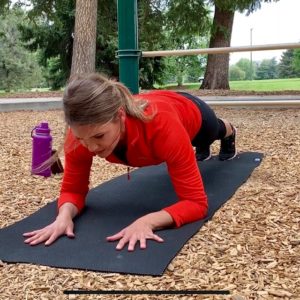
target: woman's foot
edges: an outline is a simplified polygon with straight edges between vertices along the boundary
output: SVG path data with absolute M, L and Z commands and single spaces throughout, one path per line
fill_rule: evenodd
M 210 147 L 208 146 L 204 148 L 196 147 L 196 157 L 197 161 L 205 161 L 210 159 L 211 158 L 211 154 Z
M 233 159 L 237 154 L 237 153 L 235 145 L 236 133 L 237 131 L 235 127 L 232 127 L 233 130 L 232 134 L 225 138 L 221 139 L 221 143 L 219 155 L 219 159 L 222 161 L 229 160 Z

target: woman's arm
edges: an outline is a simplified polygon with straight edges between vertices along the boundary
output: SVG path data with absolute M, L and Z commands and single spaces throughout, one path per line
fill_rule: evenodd
M 45 227 L 31 232 L 24 233 L 23 236 L 27 238 L 24 242 L 32 246 L 45 242 L 45 245 L 48 246 L 50 245 L 61 236 L 64 235 L 68 236 L 70 238 L 75 238 L 74 231 L 74 227 L 73 218 L 77 215 L 78 211 L 77 207 L 71 203 L 64 203 L 60 208 L 56 220 L 52 223 Z
M 179 200 L 171 206 L 166 207 L 160 211 L 148 214 L 140 218 L 116 234 L 107 238 L 108 241 L 113 241 L 120 240 L 115 249 L 121 250 L 128 242 L 128 250 L 133 251 L 137 242 L 139 242 L 142 249 L 146 248 L 146 240 L 151 239 L 160 242 L 164 241 L 152 231 L 174 225 L 178 227 L 205 217 L 207 212 L 207 199 L 193 149 L 191 143 L 190 138 L 181 123 L 176 120 L 172 119 L 172 115 L 168 114 L 163 120 L 156 119 L 156 129 L 151 141 L 152 150 L 154 155 L 167 163 L 168 169 L 174 188 Z
M 61 190 L 61 191 L 58 201 L 58 214 L 54 222 L 43 228 L 30 232 L 23 233 L 23 236 L 27 238 L 24 242 L 33 246 L 45 242 L 45 245 L 50 245 L 62 235 L 66 235 L 72 239 L 74 236 L 74 226 L 73 219 L 84 207 L 86 195 L 89 189 L 89 178 L 93 155 L 75 140 L 70 130 L 65 143 L 65 167 Z
M 167 163 L 168 170 L 173 186 L 178 198 L 177 202 L 163 209 L 172 216 L 176 227 L 202 219 L 206 216 L 208 206 L 207 199 L 201 175 L 198 167 L 193 148 L 191 143 L 191 139 L 182 124 L 175 119 L 170 115 L 158 121 L 160 127 L 153 140 L 153 150 L 158 158 L 159 157 Z
M 58 201 L 58 209 L 65 203 L 70 203 L 74 204 L 77 208 L 79 213 L 81 212 L 85 204 L 85 199 L 87 194 L 89 190 L 89 180 L 91 167 L 93 159 L 93 154 L 86 148 L 77 141 L 70 130 L 69 131 L 66 140 L 64 149 L 65 153 L 65 167 L 63 179 L 61 189 L 60 195 Z

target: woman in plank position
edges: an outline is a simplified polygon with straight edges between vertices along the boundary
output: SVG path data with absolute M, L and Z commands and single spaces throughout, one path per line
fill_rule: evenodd
M 163 242 L 162 238 L 155 234 L 156 230 L 168 227 L 179 227 L 185 224 L 204 218 L 207 213 L 207 199 L 196 160 L 207 160 L 211 157 L 210 146 L 215 140 L 221 140 L 219 160 L 229 160 L 235 157 L 236 153 L 235 142 L 235 129 L 228 121 L 219 119 L 208 105 L 198 98 L 186 93 L 179 93 L 168 91 L 155 91 L 133 96 L 125 86 L 98 74 L 91 74 L 84 76 L 79 76 L 70 81 L 65 90 L 63 98 L 63 104 L 65 120 L 69 128 L 67 134 L 64 147 L 65 153 L 65 170 L 60 195 L 58 201 L 58 214 L 53 223 L 41 229 L 30 232 L 24 233 L 25 243 L 35 245 L 43 242 L 48 246 L 63 234 L 71 238 L 75 237 L 73 218 L 81 212 L 85 204 L 85 198 L 88 192 L 89 178 L 93 157 L 98 156 L 112 163 L 117 163 L 135 167 L 154 165 L 166 162 L 171 180 L 179 200 L 174 204 L 163 209 L 143 216 L 139 218 L 125 228 L 111 236 L 107 237 L 107 241 L 118 241 L 116 249 L 120 250 L 128 243 L 128 251 L 133 251 L 138 241 L 141 248 L 146 248 L 147 239 Z M 196 147 L 196 155 L 192 147 Z

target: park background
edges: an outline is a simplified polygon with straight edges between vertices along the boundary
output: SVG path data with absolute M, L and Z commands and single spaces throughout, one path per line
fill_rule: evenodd
M 69 296 L 63 294 L 64 290 L 214 290 L 230 290 L 231 296 L 201 296 L 184 295 L 176 299 L 185 300 L 202 299 L 209 300 L 300 299 L 299 265 L 300 257 L 300 212 L 299 208 L 300 190 L 299 131 L 300 113 L 298 108 L 232 108 L 224 106 L 215 108 L 216 113 L 223 118 L 230 119 L 238 129 L 237 147 L 239 151 L 256 151 L 264 153 L 264 159 L 248 180 L 197 234 L 186 243 L 161 277 L 141 276 L 56 268 L 22 263 L 10 264 L 0 261 L 0 299 L 43 299 L 103 299 L 102 295 Z M 25 96 L 60 95 L 75 62 L 82 67 L 81 60 L 72 60 L 74 44 L 75 0 L 26 1 L 29 6 L 12 9 L 12 5 L 19 1 L 0 0 L 1 15 L 0 40 L 1 96 L 6 97 Z M 45 110 L 41 111 L 16 111 L 0 113 L 0 227 L 3 228 L 23 219 L 54 200 L 59 193 L 62 174 L 54 175 L 47 179 L 31 175 L 32 140 L 30 134 L 33 128 L 43 120 L 49 121 L 53 138 L 53 147 L 57 149 L 63 143 L 64 121 L 61 110 Z M 250 5 L 243 9 L 242 15 L 246 21 L 260 12 L 259 4 L 269 12 L 279 5 L 288 3 L 290 14 L 281 9 L 286 21 L 298 31 L 300 27 L 294 13 L 299 11 L 299 0 L 262 1 L 234 0 L 210 1 L 155 1 L 139 0 L 139 49 L 150 50 L 191 47 L 207 47 L 210 41 L 215 5 L 227 4 L 221 9 L 234 11 L 236 26 L 240 28 L 238 5 Z M 235 69 L 241 80 L 230 81 L 229 65 L 236 65 L 241 58 L 249 59 L 245 62 L 249 69 L 250 52 L 231 62 L 224 57 L 225 64 L 212 67 L 224 77 L 216 83 L 222 85 L 199 90 L 198 77 L 205 77 L 207 56 L 201 56 L 161 59 L 140 59 L 140 87 L 145 89 L 167 85 L 171 88 L 187 88 L 191 80 L 194 91 L 215 95 L 219 93 L 247 93 L 258 93 L 258 88 L 250 84 L 266 84 L 261 93 L 274 93 L 274 89 L 280 87 L 276 93 L 284 94 L 299 93 L 299 78 L 297 66 L 297 50 L 283 50 L 276 58 L 276 67 L 272 59 L 274 52 L 255 52 L 264 55 L 257 60 L 253 54 L 253 62 L 266 60 L 266 69 L 273 72 L 253 72 L 253 80 L 245 80 L 247 68 L 238 65 Z M 117 45 L 117 20 L 116 1 L 77 0 L 76 5 L 99 4 L 96 11 L 97 29 L 95 48 L 95 63 L 89 64 L 97 70 L 116 78 L 118 74 Z M 127 172 L 127 168 L 120 165 L 111 165 L 100 159 L 95 159 L 91 176 L 91 188 Z M 263 40 L 271 44 L 278 40 L 267 40 L 275 31 L 268 12 L 264 17 L 265 22 L 257 28 L 251 23 L 243 32 L 245 45 L 250 44 L 250 28 L 253 28 L 253 43 L 258 42 L 258 33 L 267 30 Z M 160 297 L 147 295 L 107 295 L 105 299 L 139 300 L 174 299 L 174 296 L 164 295 Z M 257 79 L 258 74 L 276 74 L 276 79 Z M 252 3 L 256 9 L 249 16 L 245 16 Z M 299 37 L 295 35 L 294 40 L 286 40 L 277 42 L 299 42 Z M 233 84 L 240 84 L 242 90 L 233 91 Z M 218 154 L 218 145 L 212 145 L 213 154 Z M 294 83 L 282 90 L 282 82 Z M 160 9 L 168 4 L 173 4 L 168 11 Z M 287 75 L 280 75 L 280 63 Z M 233 30 L 231 42 L 232 46 L 236 35 Z M 235 45 L 242 45 L 240 36 Z M 231 91 L 225 86 L 230 83 Z M 90 49 L 85 45 L 83 51 Z M 284 32 L 289 33 L 288 27 Z
M 296 16 L 299 1 L 293 0 L 267 1 L 215 1 L 219 9 L 230 11 L 218 24 L 214 21 L 216 10 L 213 1 L 179 1 L 139 0 L 138 5 L 138 32 L 139 48 L 146 51 L 157 50 L 207 48 L 214 44 L 218 46 L 237 46 L 294 42 L 300 42 L 299 21 Z M 12 92 L 62 90 L 71 73 L 73 52 L 76 46 L 74 42 L 75 22 L 75 1 L 64 0 L 54 1 L 8 1 L 2 0 L 0 20 L 0 94 L 3 98 Z M 140 58 L 139 84 L 141 89 L 166 88 L 205 89 L 228 89 L 244 91 L 275 91 L 290 90 L 292 94 L 300 90 L 300 49 L 290 49 L 271 51 L 245 52 L 209 56 L 220 57 L 220 61 L 214 61 L 208 64 L 208 55 L 204 55 L 146 58 Z M 82 32 L 95 31 L 93 42 L 96 46 L 91 56 L 95 56 L 92 71 L 101 72 L 118 79 L 118 59 L 115 53 L 118 49 L 117 6 L 116 1 L 99 0 L 94 2 L 98 7 L 95 23 L 81 19 Z M 213 80 L 209 77 L 212 72 L 217 73 L 217 84 L 212 85 Z M 83 41 L 77 41 L 77 49 L 82 42 L 83 48 L 89 48 L 85 43 L 87 37 L 82 37 Z M 83 60 L 91 60 L 86 49 Z M 75 64 L 84 65 L 83 61 Z

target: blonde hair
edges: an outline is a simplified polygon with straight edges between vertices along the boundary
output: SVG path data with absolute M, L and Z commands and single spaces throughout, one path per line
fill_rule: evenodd
M 145 115 L 144 110 L 147 106 L 147 102 L 140 99 L 134 99 L 133 96 L 127 88 L 121 83 L 109 79 L 102 75 L 95 73 L 86 75 L 78 75 L 70 80 L 65 90 L 63 97 L 63 108 L 66 122 L 69 126 L 73 124 L 82 125 L 98 123 L 104 124 L 114 119 L 117 115 L 120 108 L 124 108 L 126 114 L 146 122 L 153 117 Z
M 123 108 L 128 115 L 146 122 L 153 118 L 155 111 L 147 115 L 144 112 L 148 104 L 146 100 L 134 98 L 128 89 L 121 83 L 110 79 L 98 73 L 91 73 L 93 74 L 79 75 L 71 77 L 65 89 L 63 97 L 63 108 L 66 125 L 64 135 L 66 140 L 69 127 L 74 124 L 78 125 L 97 124 L 104 124 L 116 119 L 119 109 Z M 59 161 L 59 155 L 65 146 L 62 143 L 56 153 L 52 155 L 49 159 L 36 168 L 35 172 L 40 172 L 48 168 L 55 163 Z M 80 144 L 75 142 L 68 146 L 69 151 L 73 150 Z

